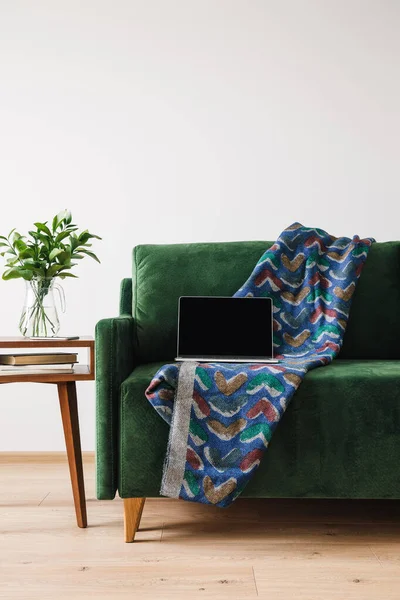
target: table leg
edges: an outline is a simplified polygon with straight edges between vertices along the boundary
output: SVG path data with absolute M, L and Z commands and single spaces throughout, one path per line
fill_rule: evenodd
M 76 390 L 76 386 L 75 382 L 65 382 L 57 384 L 67 453 L 76 515 L 77 523 L 79 527 L 83 528 L 87 527 L 87 519 L 85 495 L 82 459 L 80 437 Z

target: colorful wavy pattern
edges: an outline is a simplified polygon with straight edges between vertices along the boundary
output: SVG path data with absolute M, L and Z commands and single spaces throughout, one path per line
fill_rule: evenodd
M 255 296 L 271 297 L 274 304 L 274 343 L 276 356 L 282 360 L 278 365 L 202 364 L 196 368 L 196 373 L 187 446 L 186 465 L 180 495 L 182 499 L 227 507 L 242 491 L 256 469 L 289 402 L 308 370 L 330 363 L 340 350 L 354 292 L 373 239 L 337 238 L 320 229 L 308 228 L 296 223 L 284 231 L 273 246 L 264 253 L 248 280 L 234 296 L 238 297 Z M 172 364 L 163 367 L 155 376 L 146 392 L 149 401 L 164 420 L 171 424 L 173 405 L 170 392 L 176 390 L 180 366 Z

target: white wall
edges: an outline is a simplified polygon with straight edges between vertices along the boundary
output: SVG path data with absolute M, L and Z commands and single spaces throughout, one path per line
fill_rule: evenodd
M 92 334 L 97 319 L 117 314 L 120 278 L 130 274 L 130 253 L 134 244 L 219 240 L 272 239 L 294 220 L 325 228 L 337 235 L 374 235 L 378 240 L 399 239 L 400 51 L 400 3 L 393 0 L 79 0 L 0 0 L 0 235 L 16 226 L 25 232 L 33 221 L 46 219 L 68 206 L 78 224 L 104 236 L 97 246 L 102 266 L 88 260 L 79 265 L 80 279 L 65 282 L 68 308 L 60 334 Z M 62 450 L 64 445 L 54 387 L 15 383 L 0 389 L 0 450 Z M 0 335 L 15 335 L 24 291 L 22 281 L 0 282 Z M 79 389 L 83 449 L 94 449 L 94 384 L 81 383 Z

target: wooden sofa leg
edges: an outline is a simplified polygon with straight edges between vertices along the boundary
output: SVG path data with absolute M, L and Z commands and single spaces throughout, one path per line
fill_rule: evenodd
M 124 530 L 125 542 L 129 543 L 134 541 L 135 535 L 138 529 L 145 501 L 145 498 L 124 498 Z

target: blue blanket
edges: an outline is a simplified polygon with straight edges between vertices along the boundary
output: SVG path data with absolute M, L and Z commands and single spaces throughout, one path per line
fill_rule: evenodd
M 284 231 L 273 246 L 263 254 L 246 283 L 234 296 L 238 297 L 259 296 L 272 298 L 274 309 L 274 340 L 275 356 L 281 360 L 275 365 L 220 363 L 186 363 L 165 365 L 155 376 L 146 392 L 146 396 L 155 409 L 171 426 L 161 490 L 161 495 L 227 507 L 242 491 L 256 469 L 289 402 L 308 370 L 330 363 L 340 350 L 357 281 L 364 265 L 373 239 L 334 237 L 319 229 L 308 228 L 296 223 Z

